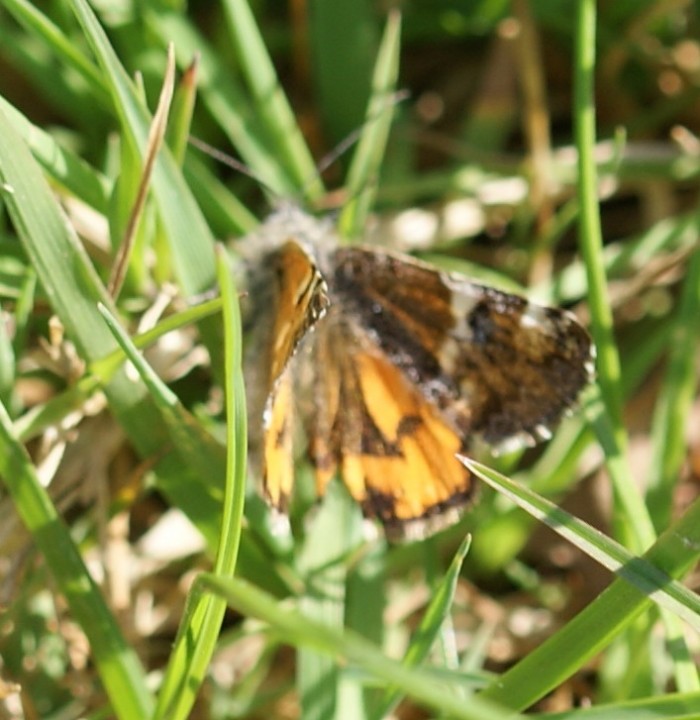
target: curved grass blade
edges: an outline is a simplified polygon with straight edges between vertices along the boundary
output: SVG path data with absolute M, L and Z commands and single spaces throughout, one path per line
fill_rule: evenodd
M 529 718 L 547 720 L 694 720 L 700 716 L 700 692 L 682 694 L 678 693 L 623 702 L 589 708 L 577 708 L 571 711 L 528 715 Z
M 700 632 L 700 597 L 643 559 L 634 555 L 600 531 L 577 518 L 541 496 L 495 471 L 469 458 L 461 458 L 465 466 L 488 484 L 496 489 L 602 565 L 632 584 L 661 607 L 673 612 L 690 624 L 696 631 Z
M 97 302 L 109 303 L 109 299 L 82 245 L 66 221 L 39 168 L 22 140 L 0 112 L 0 180 L 3 184 L 4 198 L 14 227 L 52 306 L 83 357 L 89 360 L 97 358 L 113 350 L 116 345 L 96 311 Z
M 154 164 L 152 180 L 152 189 L 158 208 L 160 219 L 169 241 L 175 270 L 179 281 L 186 295 L 201 292 L 211 286 L 214 276 L 213 238 L 168 148 L 162 148 Z M 85 0 L 70 0 L 71 5 L 99 62 L 126 136 L 142 158 L 146 149 L 151 120 L 139 97 L 138 93 L 117 58 L 94 14 Z
M 247 439 L 244 383 L 242 369 L 242 334 L 240 313 L 230 267 L 223 248 L 218 247 L 218 274 L 222 295 L 225 347 L 225 391 L 227 416 L 227 456 L 222 525 L 214 571 L 215 575 L 222 578 L 231 577 L 235 571 L 239 552 L 245 494 L 245 475 Z M 191 602 L 191 612 L 187 613 L 180 627 L 159 699 L 155 718 L 179 719 L 188 718 L 215 647 L 226 604 L 215 595 L 194 593 Z
M 634 565 L 626 567 L 625 579 L 617 579 L 590 604 L 557 633 L 546 640 L 526 657 L 502 675 L 483 692 L 482 696 L 516 709 L 527 708 L 569 677 L 609 644 L 642 613 L 652 607 L 653 599 L 632 583 L 632 577 L 641 580 L 642 584 L 656 590 L 660 573 L 670 578 L 682 576 L 696 563 L 700 553 L 700 501 L 696 501 L 681 518 L 665 531 L 643 557 L 634 559 Z M 655 595 L 664 594 L 664 603 L 673 596 L 684 606 L 684 617 L 697 606 L 697 597 L 686 599 L 687 590 L 674 585 L 670 591 L 658 590 Z M 648 565 L 655 569 L 647 575 Z
M 406 667 L 416 667 L 424 660 L 434 643 L 452 605 L 462 564 L 471 544 L 471 536 L 467 536 L 462 542 L 455 555 L 446 574 L 437 588 L 406 653 L 403 662 Z M 401 694 L 395 687 L 386 691 L 379 705 L 371 716 L 377 720 L 390 716 L 396 706 L 401 699 Z
M 92 578 L 56 509 L 42 485 L 24 448 L 16 439 L 15 432 L 4 405 L 0 404 L 0 473 L 22 520 L 32 535 L 68 604 L 73 618 L 84 629 L 102 682 L 111 702 L 112 708 L 117 717 L 126 720 L 149 717 L 155 701 L 146 688 L 145 672 L 132 648 L 127 645 L 114 618 Z
M 627 456 L 628 439 L 622 415 L 621 365 L 613 330 L 614 324 L 607 286 L 602 249 L 602 233 L 598 202 L 598 180 L 595 156 L 595 120 L 594 89 L 596 9 L 595 0 L 579 0 L 577 13 L 574 79 L 574 111 L 576 144 L 579 156 L 578 171 L 578 190 L 580 207 L 579 230 L 581 252 L 585 262 L 591 322 L 591 331 L 597 347 L 597 371 L 609 432 L 599 436 L 599 441 L 607 443 L 606 460 L 616 495 L 615 522 L 623 537 L 624 544 L 640 552 L 655 540 L 655 532 L 648 511 L 634 482 Z
M 230 576 L 235 568 L 239 549 L 245 482 L 246 421 L 241 362 L 241 331 L 236 296 L 233 290 L 230 270 L 222 253 L 220 278 L 225 322 L 231 323 L 226 332 L 227 375 L 231 380 L 227 386 L 227 400 L 231 403 L 228 430 L 229 438 L 223 502 L 224 518 L 215 570 L 223 576 Z M 189 714 L 214 649 L 225 607 L 224 603 L 208 594 L 202 594 L 194 601 L 186 618 L 187 625 L 180 629 L 161 693 L 155 717 L 169 718 L 186 718 Z M 220 453 L 220 448 L 184 409 L 177 398 L 148 365 L 116 320 L 102 307 L 101 312 L 125 353 L 135 366 L 158 406 L 177 452 L 187 464 L 195 464 L 196 471 L 211 479 L 213 467 L 209 459 Z
M 696 367 L 697 350 L 700 339 L 698 319 L 700 312 L 700 250 L 695 250 L 689 262 L 677 315 L 673 322 L 673 341 L 669 347 L 670 355 L 663 387 L 656 405 L 652 431 L 653 453 L 649 476 L 649 489 L 647 499 L 657 530 L 667 526 L 671 518 L 673 499 L 681 468 L 686 456 L 686 429 L 698 382 Z
M 404 694 L 432 709 L 435 713 L 460 720 L 515 720 L 521 716 L 511 710 L 504 710 L 497 705 L 475 696 L 466 700 L 451 693 L 446 685 L 441 685 L 435 682 L 434 674 L 407 667 L 387 657 L 370 642 L 348 630 L 344 632 L 313 620 L 298 612 L 282 606 L 270 596 L 244 581 L 237 579 L 224 579 L 208 574 L 198 577 L 200 584 L 227 599 L 230 605 L 246 616 L 254 617 L 266 622 L 280 639 L 292 645 L 313 648 L 334 658 L 340 663 L 354 665 L 371 677 L 375 677 L 384 684 L 396 687 Z

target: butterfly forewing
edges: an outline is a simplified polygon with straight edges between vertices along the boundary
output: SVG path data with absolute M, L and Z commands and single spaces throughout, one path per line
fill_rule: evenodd
M 383 352 L 467 440 L 477 436 L 498 449 L 533 443 L 548 436 L 548 429 L 557 423 L 564 411 L 574 404 L 581 389 L 590 380 L 592 348 L 589 335 L 568 312 L 531 304 L 522 298 L 443 273 L 416 261 L 365 248 L 348 248 L 337 251 L 331 290 L 331 302 L 349 308 Z
M 250 440 L 252 463 L 262 476 L 265 495 L 276 508 L 285 509 L 292 491 L 294 470 L 292 446 L 294 423 L 293 370 L 291 363 L 295 351 L 310 329 L 325 313 L 329 303 L 326 284 L 311 256 L 300 244 L 290 239 L 267 255 L 258 268 L 251 290 L 251 307 L 248 313 L 254 337 L 246 357 L 246 376 L 249 380 L 248 402 L 251 432 Z

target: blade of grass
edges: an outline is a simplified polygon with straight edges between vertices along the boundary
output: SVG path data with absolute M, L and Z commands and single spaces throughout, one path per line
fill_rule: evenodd
M 379 172 L 386 147 L 392 120 L 395 102 L 394 93 L 398 79 L 400 42 L 401 18 L 398 12 L 393 12 L 389 15 L 379 51 L 372 80 L 372 91 L 366 115 L 366 124 L 349 170 L 347 180 L 347 191 L 350 199 L 341 212 L 338 225 L 341 236 L 348 238 L 357 237 L 364 229 L 367 217 L 375 198 Z
M 168 238 L 178 279 L 186 295 L 200 292 L 211 286 L 214 275 L 213 238 L 168 148 L 162 148 L 156 160 L 153 171 L 152 188 L 158 206 L 159 216 Z M 94 14 L 85 0 L 70 0 L 70 4 L 102 69 L 126 136 L 143 158 L 147 144 L 150 125 L 150 119 L 134 87 L 117 58 Z
M 130 210 L 124 233 L 114 259 L 107 287 L 109 293 L 114 299 L 118 296 L 125 278 L 139 223 L 142 217 L 154 164 L 165 135 L 168 116 L 174 92 L 175 74 L 173 47 L 169 47 L 166 69 L 157 108 L 152 120 L 144 150 L 143 164 L 133 204 Z
M 8 325 L 4 320 L 4 311 L 2 317 L 3 321 L 0 326 L 0 401 L 8 410 L 11 416 L 15 416 L 16 399 L 14 395 L 14 391 L 16 380 L 16 366 L 14 349 Z
M 682 618 L 700 633 L 700 597 L 689 590 L 640 558 L 635 556 L 603 533 L 572 515 L 528 488 L 473 460 L 463 457 L 462 462 L 475 474 L 577 547 L 593 559 L 619 576 L 634 584 L 637 588 L 660 606 L 673 612 Z
M 651 606 L 652 600 L 626 580 L 617 579 L 589 605 L 559 631 L 545 641 L 483 691 L 482 696 L 509 707 L 520 710 L 530 706 L 573 674 L 634 622 L 637 617 Z M 683 576 L 697 561 L 700 551 L 700 502 L 696 501 L 679 520 L 669 527 L 643 556 L 643 560 L 671 578 Z
M 222 250 L 219 276 L 221 285 L 225 327 L 227 384 L 226 393 L 230 415 L 227 425 L 228 443 L 226 479 L 223 502 L 224 516 L 215 571 L 225 577 L 233 574 L 238 556 L 245 485 L 245 455 L 246 437 L 245 406 L 241 364 L 241 326 L 231 272 Z M 225 607 L 221 601 L 207 594 L 198 597 L 188 618 L 189 626 L 180 632 L 158 702 L 156 717 L 171 718 L 184 718 L 188 716 L 214 649 Z M 186 412 L 177 398 L 148 365 L 121 327 L 105 308 L 100 309 L 123 350 L 139 372 L 162 414 L 176 450 L 186 463 L 200 457 L 205 464 L 206 458 L 217 454 L 218 448 Z M 200 471 L 205 472 L 209 469 L 204 464 Z
M 198 157 L 191 153 L 187 155 L 184 169 L 185 177 L 188 183 L 192 187 L 194 195 L 208 219 L 214 232 L 219 236 L 239 236 L 249 234 L 259 223 L 258 219 L 248 210 Z
M 433 645 L 448 614 L 452 605 L 462 564 L 471 544 L 471 536 L 467 535 L 462 542 L 456 553 L 446 574 L 438 586 L 428 607 L 413 637 L 402 663 L 407 667 L 417 667 L 425 658 Z M 401 693 L 395 688 L 388 688 L 378 706 L 371 716 L 377 720 L 390 716 L 401 699 Z
M 135 367 L 159 410 L 170 435 L 175 451 L 188 463 L 195 461 L 197 470 L 202 473 L 211 472 L 212 467 L 206 459 L 223 452 L 219 445 L 188 412 L 173 392 L 160 378 L 143 357 L 125 331 L 105 306 L 100 303 L 99 310 L 126 356 Z
M 656 404 L 652 427 L 652 458 L 649 474 L 647 500 L 656 528 L 661 531 L 671 522 L 674 493 L 680 478 L 680 471 L 686 456 L 686 430 L 697 387 L 696 360 L 699 335 L 697 319 L 700 314 L 700 251 L 696 250 L 690 261 L 676 318 L 674 317 L 668 363 L 664 384 Z M 676 618 L 665 612 L 663 617 L 666 628 L 668 646 L 673 649 L 674 673 L 677 687 L 683 692 L 700 690 L 700 677 L 690 649 L 685 640 L 683 630 Z
M 251 10 L 246 0 L 224 0 L 223 5 L 227 16 L 229 32 L 234 42 L 241 68 L 256 102 L 256 120 L 265 126 L 279 156 L 278 161 L 289 173 L 295 187 L 300 189 L 309 200 L 318 200 L 323 194 L 324 190 L 313 160 L 292 110 L 281 88 L 278 78 Z
M 340 632 L 344 626 L 347 576 L 347 558 L 362 540 L 362 522 L 357 505 L 337 481 L 330 486 L 306 536 L 298 558 L 298 566 L 306 582 L 306 590 L 299 600 L 299 609 L 306 617 L 311 617 Z M 325 653 L 318 653 L 314 647 L 298 647 L 297 666 L 297 684 L 303 717 L 309 720 L 322 720 L 335 716 L 339 706 L 340 675 L 337 663 Z M 343 712 L 352 715 L 356 708 L 343 707 Z M 351 693 L 346 680 L 345 697 L 350 699 Z
M 342 631 L 311 619 L 300 613 L 283 607 L 272 598 L 246 582 L 236 579 L 222 579 L 207 574 L 199 578 L 202 585 L 226 598 L 230 605 L 246 616 L 255 617 L 269 624 L 271 628 L 281 639 L 290 644 L 313 648 L 334 658 L 338 662 L 355 664 L 364 672 L 375 677 L 383 683 L 397 687 L 404 693 L 437 712 L 459 720 L 515 720 L 521 716 L 511 710 L 503 711 L 496 705 L 476 697 L 466 699 L 452 695 L 443 685 L 436 683 L 433 674 L 406 667 L 382 654 L 376 647 L 351 631 Z
M 195 55 L 190 64 L 183 73 L 175 93 L 172 110 L 168 121 L 167 138 L 168 145 L 171 149 L 175 161 L 182 167 L 187 149 L 197 94 L 197 87 L 199 56 Z M 168 46 L 168 52 L 174 52 L 174 47 L 171 42 Z
M 649 473 L 649 484 L 648 501 L 657 529 L 662 529 L 669 524 L 672 508 L 672 496 L 678 480 L 678 475 L 686 455 L 686 426 L 698 381 L 695 362 L 700 334 L 698 330 L 698 318 L 700 314 L 700 251 L 696 250 L 691 258 L 683 285 L 683 290 L 669 348 L 670 354 L 663 387 L 656 405 L 652 431 L 653 455 Z
M 53 309 L 57 313 L 70 337 L 76 344 L 81 355 L 88 360 L 95 359 L 112 351 L 116 345 L 95 309 L 97 302 L 110 303 L 109 299 L 83 247 L 63 216 L 41 172 L 24 143 L 0 112 L 0 180 L 3 184 L 5 203 L 16 231 Z
M 679 694 L 675 693 L 657 697 L 653 697 L 589 708 L 577 708 L 571 711 L 528 715 L 529 718 L 545 720 L 661 720 L 693 720 L 700 717 L 700 693 Z
M 578 0 L 577 9 L 574 80 L 574 109 L 576 144 L 579 156 L 578 196 L 581 209 L 579 219 L 580 247 L 585 262 L 588 285 L 588 299 L 591 316 L 591 328 L 598 352 L 597 370 L 603 400 L 611 431 L 606 458 L 616 497 L 615 522 L 621 533 L 624 544 L 639 553 L 653 542 L 655 534 L 648 511 L 634 483 L 627 459 L 627 436 L 622 416 L 621 366 L 613 332 L 613 318 L 608 296 L 602 250 L 602 235 L 598 205 L 598 184 L 595 157 L 595 109 L 593 89 L 596 45 L 595 41 L 596 13 L 595 0 Z
M 132 648 L 127 645 L 114 618 L 86 567 L 66 528 L 39 479 L 28 455 L 16 438 L 13 426 L 4 405 L 0 404 L 0 474 L 20 516 L 46 560 L 47 564 L 67 602 L 74 620 L 82 627 L 90 644 L 91 653 L 115 715 L 124 720 L 149 717 L 155 701 L 146 688 L 145 672 Z
M 247 440 L 244 383 L 242 371 L 242 334 L 240 313 L 231 270 L 224 249 L 218 247 L 217 275 L 222 294 L 225 347 L 225 391 L 227 418 L 227 450 L 226 479 L 224 492 L 222 526 L 214 572 L 217 577 L 226 578 L 234 574 L 238 558 L 245 492 L 245 476 Z M 155 717 L 175 720 L 189 716 L 215 647 L 225 608 L 224 601 L 212 594 L 194 596 L 192 613 L 183 619 L 160 694 Z

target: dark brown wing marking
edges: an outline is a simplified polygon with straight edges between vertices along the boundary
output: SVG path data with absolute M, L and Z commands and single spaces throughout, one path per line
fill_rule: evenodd
M 310 454 L 316 467 L 318 492 L 321 496 L 338 466 L 349 492 L 362 506 L 366 514 L 381 520 L 390 536 L 405 539 L 422 537 L 454 521 L 473 492 L 473 483 L 469 472 L 457 461 L 455 454 L 463 449 L 461 439 L 436 410 L 378 348 L 372 346 L 369 339 L 353 333 L 346 324 L 331 311 L 314 338 L 316 361 L 323 360 L 323 372 L 318 375 L 319 389 L 317 408 L 324 411 L 309 418 Z
M 587 332 L 566 311 L 536 306 L 519 297 L 476 284 L 462 278 L 437 272 L 427 265 L 379 251 L 362 248 L 339 248 L 334 255 L 334 272 L 328 283 L 332 302 L 347 308 L 386 356 L 440 410 L 462 437 L 479 436 L 496 448 L 507 449 L 541 440 L 572 404 L 591 375 L 592 344 Z

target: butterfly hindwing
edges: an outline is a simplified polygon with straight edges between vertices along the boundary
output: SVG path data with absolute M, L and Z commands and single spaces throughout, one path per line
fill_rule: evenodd
M 470 473 L 454 456 L 464 448 L 461 439 L 436 410 L 381 351 L 366 334 L 339 310 L 331 309 L 312 338 L 314 366 L 324 369 L 316 375 L 316 413 L 307 416 L 310 455 L 316 469 L 317 491 L 322 495 L 328 482 L 338 469 L 352 497 L 360 503 L 366 515 L 379 518 L 392 538 L 416 538 L 454 521 L 458 508 L 465 505 L 474 490 Z

